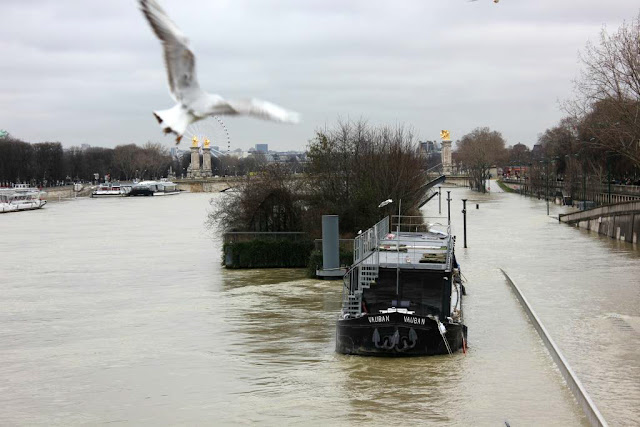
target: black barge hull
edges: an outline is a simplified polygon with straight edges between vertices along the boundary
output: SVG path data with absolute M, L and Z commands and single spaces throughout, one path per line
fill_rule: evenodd
M 338 320 L 336 338 L 336 349 L 337 353 L 367 356 L 388 356 L 392 357 L 448 354 L 448 350 L 440 333 L 436 321 L 431 318 L 401 313 L 388 313 L 390 314 L 365 315 L 361 317 Z M 446 332 L 444 334 L 451 351 L 455 352 L 463 347 L 463 341 L 466 346 L 467 332 L 467 326 L 457 323 L 445 323 Z

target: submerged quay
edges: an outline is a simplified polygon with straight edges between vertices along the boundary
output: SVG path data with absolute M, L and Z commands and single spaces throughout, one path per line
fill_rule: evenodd
M 465 321 L 469 328 L 467 354 L 399 359 L 362 358 L 335 353 L 335 324 L 341 303 L 341 283 L 306 278 L 303 269 L 228 270 L 221 266 L 222 237 L 204 226 L 210 200 L 217 201 L 225 194 L 186 193 L 174 198 L 80 199 L 24 214 L 4 216 L 0 225 L 4 232 L 0 245 L 6 265 L 21 266 L 5 270 L 0 284 L 3 309 L 0 313 L 0 375 L 5 393 L 0 394 L 0 424 L 208 424 L 214 415 L 218 424 L 338 424 L 363 425 L 396 423 L 473 425 L 588 425 L 587 419 L 498 268 L 503 268 L 518 284 L 609 425 L 634 425 L 640 415 L 636 404 L 640 397 L 640 297 L 637 279 L 640 275 L 640 253 L 636 245 L 558 223 L 557 216 L 569 208 L 553 205 L 547 217 L 545 201 L 501 192 L 493 182 L 491 194 L 479 194 L 464 188 L 446 188 L 451 194 L 453 232 L 459 237 L 456 254 L 466 280 Z M 481 208 L 467 211 L 468 249 L 462 249 L 462 198 Z M 438 216 L 437 197 L 422 208 L 425 216 Z M 24 229 L 39 237 L 26 240 Z

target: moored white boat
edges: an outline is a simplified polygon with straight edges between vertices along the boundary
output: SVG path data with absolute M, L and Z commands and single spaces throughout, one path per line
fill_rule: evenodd
M 96 189 L 92 191 L 91 197 L 98 197 L 121 196 L 127 196 L 131 190 L 132 186 L 131 185 L 115 183 L 105 183 L 99 185 Z
M 133 186 L 130 193 L 131 196 L 161 196 L 179 194 L 180 192 L 176 184 L 163 178 L 161 181 L 141 181 Z
M 170 195 L 179 194 L 180 192 L 176 183 L 174 183 L 163 178 L 160 182 L 157 182 L 157 186 L 158 190 L 154 195 Z
M 37 209 L 41 208 L 46 204 L 46 200 L 42 200 L 41 198 L 44 193 L 38 189 L 19 184 L 15 187 L 11 188 L 0 188 L 0 213 L 12 212 Z

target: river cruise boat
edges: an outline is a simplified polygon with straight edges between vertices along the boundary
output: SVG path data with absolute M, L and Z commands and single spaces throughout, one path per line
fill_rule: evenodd
M 109 183 L 99 184 L 92 192 L 90 197 L 117 197 L 128 196 L 131 191 L 132 186 L 131 184 Z
M 43 207 L 47 203 L 46 200 L 42 200 L 42 198 L 45 193 L 38 189 L 39 188 L 30 187 L 24 184 L 19 184 L 11 188 L 0 188 L 0 213 L 4 213 L 21 211 L 39 209 Z
M 141 181 L 133 186 L 130 193 L 131 196 L 157 196 L 173 195 L 181 193 L 176 183 L 163 179 L 160 181 Z
M 415 225 L 410 223 L 418 217 L 394 217 L 396 231 L 390 232 L 388 216 L 354 240 L 354 263 L 344 276 L 343 305 L 337 324 L 336 351 L 340 353 L 369 356 L 410 356 L 450 354 L 462 348 L 466 349 L 467 328 L 463 323 L 462 300 L 464 292 L 460 270 L 454 255 L 455 240 L 450 231 L 450 225 Z

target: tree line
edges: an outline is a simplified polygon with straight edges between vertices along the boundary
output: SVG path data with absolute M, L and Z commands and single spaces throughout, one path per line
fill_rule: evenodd
M 39 186 L 48 186 L 74 182 L 92 182 L 96 180 L 102 181 L 106 176 L 112 180 L 156 179 L 167 176 L 170 170 L 178 177 L 185 176 L 191 161 L 190 151 L 178 157 L 171 157 L 166 147 L 158 143 L 148 142 L 141 146 L 134 144 L 119 145 L 114 148 L 94 147 L 76 147 L 65 148 L 58 142 L 29 143 L 7 134 L 0 138 L 0 186 L 7 186 L 17 183 L 26 183 Z M 255 154 L 246 158 L 229 155 L 211 158 L 211 171 L 213 175 L 223 176 L 230 175 L 243 176 L 261 170 L 267 162 L 264 154 Z M 295 159 L 290 160 L 285 165 L 294 172 L 303 172 L 303 166 Z M 200 166 L 204 163 L 200 154 Z
M 563 181 L 568 191 L 575 193 L 581 182 L 589 182 L 594 185 L 609 181 L 627 184 L 640 184 L 640 13 L 633 21 L 623 23 L 615 33 L 611 34 L 605 29 L 601 31 L 598 43 L 588 43 L 580 56 L 582 67 L 581 73 L 575 81 L 573 98 L 563 103 L 563 109 L 566 114 L 558 124 L 542 132 L 532 150 L 520 143 L 507 147 L 501 133 L 485 128 L 478 128 L 461 138 L 454 153 L 454 160 L 471 178 L 473 187 L 484 192 L 490 166 L 527 166 L 529 178 L 538 178 L 550 174 L 556 179 Z
M 0 182 L 4 185 L 15 183 L 25 183 L 42 186 L 81 181 L 94 181 L 96 173 L 100 180 L 109 175 L 113 180 L 125 180 L 165 177 L 171 166 L 177 166 L 165 147 L 160 144 L 149 142 L 140 147 L 135 144 L 119 145 L 114 148 L 92 147 L 73 147 L 64 149 L 60 142 L 29 143 L 8 135 L 0 139 Z

